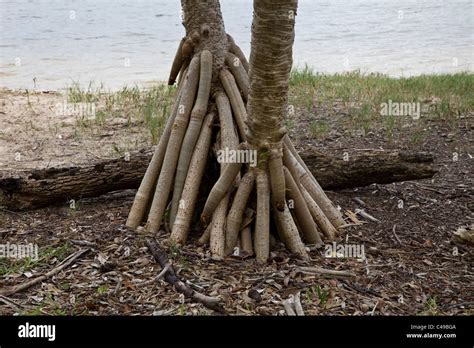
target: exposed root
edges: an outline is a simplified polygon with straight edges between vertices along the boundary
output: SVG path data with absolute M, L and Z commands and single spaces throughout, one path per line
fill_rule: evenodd
M 146 230 L 150 232 L 157 232 L 159 228 L 165 209 L 168 203 L 168 199 L 174 177 L 176 167 L 178 160 L 178 151 L 181 146 L 188 122 L 192 107 L 195 98 L 199 77 L 199 65 L 200 61 L 199 56 L 195 56 L 192 60 L 189 67 L 186 79 L 176 117 L 174 121 L 164 160 L 162 168 L 156 187 L 155 193 L 150 210 L 146 227 Z
M 310 212 L 314 220 L 317 224 L 326 237 L 330 240 L 334 240 L 338 234 L 336 229 L 329 220 L 324 214 L 324 213 L 321 209 L 309 194 L 305 188 L 300 186 L 301 191 L 304 198 L 306 202 Z
M 303 160 L 297 151 L 294 145 L 287 134 L 283 137 L 284 147 L 285 149 L 289 150 L 294 157 L 298 162 L 306 171 L 307 173 L 314 182 L 317 183 L 316 179 Z
M 164 132 L 160 138 L 159 143 L 155 151 L 137 192 L 132 206 L 127 219 L 126 226 L 131 228 L 135 228 L 139 226 L 144 218 L 151 197 L 156 184 L 157 179 L 161 170 L 171 132 L 181 99 L 181 90 L 179 90 L 175 100 L 171 114 L 166 124 Z
M 270 230 L 270 199 L 269 195 L 270 189 L 269 181 L 267 172 L 262 169 L 257 169 L 256 185 L 257 187 L 257 213 L 255 227 L 254 242 L 254 246 L 257 262 L 262 263 L 266 262 L 269 256 Z
M 228 53 L 226 57 L 226 63 L 233 75 L 235 79 L 245 101 L 248 99 L 249 88 L 250 89 L 248 76 L 246 70 L 245 70 L 241 61 L 238 57 L 231 53 Z
M 239 139 L 237 134 L 235 130 L 231 107 L 229 100 L 224 92 L 221 91 L 216 93 L 215 98 L 219 116 L 220 127 L 221 145 L 221 149 L 228 147 L 228 149 L 233 150 L 237 149 L 239 145 Z
M 244 68 L 248 75 L 249 69 L 249 64 L 245 55 L 238 45 L 235 42 L 231 35 L 227 34 L 228 41 L 230 46 L 229 51 L 233 54 L 238 57 L 240 61 L 241 61 Z
M 173 225 L 179 202 L 180 202 L 185 180 L 187 175 L 192 154 L 201 130 L 204 116 L 207 110 L 209 97 L 210 93 L 212 73 L 212 54 L 205 49 L 201 54 L 199 87 L 196 101 L 192 110 L 188 126 L 181 148 L 176 173 L 170 217 L 170 225 Z
M 253 172 L 247 172 L 242 179 L 235 195 L 233 201 L 231 208 L 227 217 L 226 236 L 226 254 L 231 253 L 236 245 L 238 239 L 240 228 L 247 203 L 247 202 L 252 191 L 253 190 L 255 178 Z
M 211 113 L 206 116 L 206 117 L 203 123 L 202 130 L 196 145 L 186 178 L 186 181 L 181 199 L 179 203 L 176 218 L 172 227 L 171 239 L 176 243 L 184 243 L 186 240 L 188 232 L 198 196 L 199 188 L 205 168 L 207 158 L 211 141 L 211 126 L 215 115 Z
M 210 234 L 212 226 L 210 223 L 206 228 L 201 236 L 198 240 L 198 245 L 205 245 L 209 244 L 210 238 Z
M 210 248 L 213 259 L 218 260 L 222 259 L 225 255 L 225 226 L 227 213 L 229 202 L 229 193 L 227 193 L 219 203 L 216 210 L 214 212 L 212 219 L 210 235 Z
M 183 60 L 186 60 L 190 58 L 193 52 L 193 42 L 191 38 L 185 38 L 185 40 L 182 46 L 181 47 L 181 55 Z
M 276 244 L 278 236 L 291 253 L 302 259 L 310 259 L 305 244 L 322 244 L 322 237 L 333 240 L 337 237 L 337 228 L 345 224 L 342 215 L 328 198 L 297 152 L 281 125 L 277 122 L 273 128 L 274 136 L 270 139 L 260 139 L 254 134 L 250 137 L 247 122 L 246 102 L 249 92 L 248 62 L 240 49 L 229 35 L 230 52 L 226 55 L 225 64 L 218 72 L 213 72 L 215 62 L 210 52 L 204 50 L 192 57 L 194 50 L 205 36 L 202 30 L 182 40 L 174 61 L 169 82 L 174 83 L 179 73 L 177 96 L 168 122 L 136 196 L 126 225 L 135 229 L 147 217 L 146 230 L 153 233 L 159 229 L 166 210 L 170 205 L 170 239 L 174 244 L 181 245 L 187 241 L 196 208 L 201 206 L 200 194 L 206 168 L 213 168 L 208 165 L 211 149 L 249 153 L 257 150 L 257 166 L 243 165 L 242 160 L 230 161 L 217 155 L 220 166 L 220 175 L 207 196 L 201 215 L 201 222 L 206 228 L 197 243 L 201 245 L 209 244 L 213 259 L 221 259 L 239 249 L 243 258 L 254 254 L 259 263 L 267 262 L 270 254 L 270 248 Z M 279 236 L 270 234 L 270 218 L 275 220 Z M 218 119 L 218 132 L 214 131 L 214 123 Z M 253 126 L 262 121 L 253 119 Z M 303 311 L 298 307 L 299 316 Z
M 254 254 L 253 246 L 252 242 L 251 227 L 247 225 L 241 232 L 240 238 L 241 250 L 247 254 L 249 256 Z
M 329 199 L 315 179 L 311 178 L 307 171 L 298 161 L 288 148 L 285 145 L 284 150 L 284 165 L 293 173 L 294 177 L 298 179 L 302 185 L 316 202 L 334 226 L 337 227 L 345 224 L 341 214 Z
M 183 64 L 184 60 L 182 54 L 183 45 L 185 41 L 185 38 L 181 40 L 174 58 L 168 81 L 168 85 L 172 85 L 174 84 Z
M 181 87 L 185 78 L 187 74 L 188 66 L 189 68 L 190 60 L 188 59 L 184 61 L 179 74 L 178 81 L 178 87 Z
M 239 91 L 234 78 L 232 74 L 228 70 L 222 69 L 219 74 L 220 80 L 230 101 L 234 115 L 239 131 L 240 137 L 242 141 L 246 141 L 247 133 L 247 124 L 246 126 L 247 115 L 246 108 Z
M 295 309 L 297 316 L 303 316 L 305 315 L 304 312 L 301 302 L 301 292 L 299 291 L 295 294 L 294 299 L 294 303 Z
M 202 304 L 208 308 L 212 309 L 220 313 L 224 314 L 226 313 L 219 299 L 202 294 L 194 290 L 178 278 L 173 267 L 169 262 L 167 254 L 163 251 L 153 239 L 148 239 L 146 242 L 150 252 L 163 269 L 164 269 L 169 265 L 167 270 L 164 274 L 165 281 L 173 286 L 176 290 L 184 295 L 184 296 Z
M 277 225 L 278 231 L 280 238 L 285 244 L 288 249 L 293 253 L 299 257 L 306 259 L 308 258 L 308 255 L 299 234 L 298 229 L 286 203 L 283 211 L 274 210 L 274 214 L 276 218 Z
M 212 225 L 210 233 L 210 246 L 211 254 L 214 259 L 222 259 L 225 255 L 225 236 L 226 220 L 230 198 L 230 193 L 235 183 L 240 177 L 240 173 L 241 163 L 228 163 L 224 160 L 220 161 L 221 171 L 221 176 L 209 195 L 202 216 L 202 221 L 205 223 L 213 210 L 212 207 L 218 201 L 217 209 L 214 212 L 212 218 Z M 221 125 L 220 138 L 221 150 L 228 149 L 238 149 L 238 138 L 235 132 L 228 101 L 223 94 L 218 93 L 217 97 L 220 125 Z
M 299 188 L 291 174 L 288 169 L 284 166 L 285 179 L 286 185 L 288 189 L 287 194 L 288 198 L 294 203 L 294 213 L 298 222 L 298 223 L 301 228 L 305 241 L 310 244 L 321 244 L 322 242 L 317 226 L 314 221 Z
M 220 177 L 212 189 L 208 197 L 202 214 L 201 215 L 201 220 L 205 226 L 208 224 L 213 213 L 219 204 L 226 194 L 228 194 L 233 186 L 233 182 L 240 170 L 242 165 L 241 163 L 229 163 L 224 169 Z
M 271 149 L 269 158 L 268 163 L 268 167 L 270 179 L 271 187 L 272 199 L 272 203 L 278 211 L 283 211 L 285 207 L 285 196 L 286 192 L 285 181 L 285 177 L 283 169 L 282 153 L 281 149 Z

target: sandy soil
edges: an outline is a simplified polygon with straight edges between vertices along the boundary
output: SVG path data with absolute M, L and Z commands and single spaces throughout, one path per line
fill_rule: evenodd
M 146 147 L 152 145 L 144 124 L 139 122 L 130 122 L 126 117 L 117 117 L 110 119 L 103 126 L 89 121 L 88 126 L 84 126 L 83 118 L 89 118 L 86 112 L 82 117 L 78 112 L 58 112 L 59 105 L 64 105 L 66 98 L 65 93 L 55 92 L 31 92 L 27 94 L 22 91 L 13 91 L 0 88 L 0 169 L 5 170 L 12 170 L 68 166 L 72 164 L 80 165 L 94 160 L 117 157 L 133 149 Z

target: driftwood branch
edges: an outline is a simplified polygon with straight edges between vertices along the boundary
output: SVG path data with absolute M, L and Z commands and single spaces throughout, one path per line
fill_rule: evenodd
M 82 249 L 70 255 L 54 268 L 42 275 L 32 279 L 24 283 L 2 289 L 0 291 L 0 296 L 7 296 L 11 295 L 35 285 L 58 273 L 62 270 L 74 263 L 78 258 L 89 251 L 89 249 Z
M 95 197 L 113 191 L 138 188 L 151 158 L 152 150 L 144 150 L 131 153 L 127 157 L 110 160 L 105 160 L 94 164 L 75 167 L 52 168 L 12 173 L 0 172 L 0 206 L 4 206 L 12 210 L 22 210 L 33 209 L 55 204 L 67 205 L 71 199 L 77 200 L 89 197 Z M 301 156 L 318 181 L 324 189 L 339 189 L 369 185 L 373 183 L 382 184 L 399 181 L 415 180 L 432 177 L 437 171 L 434 167 L 432 155 L 421 153 L 408 154 L 396 151 L 364 151 L 340 158 L 312 150 L 303 152 Z
M 146 286 L 151 284 L 156 283 L 165 275 L 172 266 L 171 262 L 170 264 L 169 262 L 160 272 L 158 275 L 149 280 L 143 281 L 136 284 L 138 286 Z
M 298 273 L 306 274 L 311 275 L 316 275 L 320 276 L 324 278 L 331 278 L 348 279 L 353 278 L 357 275 L 355 273 L 347 271 L 344 271 L 325 269 L 317 267 L 299 267 L 294 270 Z
M 433 165 L 433 155 L 425 152 L 407 152 L 399 151 L 367 150 L 348 152 L 344 152 L 338 156 L 332 156 L 316 151 L 312 150 L 300 153 L 300 155 L 310 170 L 325 190 L 357 187 L 366 186 L 374 183 L 381 184 L 430 178 L 438 171 Z
M 180 293 L 196 302 L 203 304 L 206 307 L 214 310 L 225 315 L 226 313 L 223 307 L 222 307 L 218 298 L 208 296 L 195 291 L 177 277 L 173 267 L 169 262 L 166 252 L 161 249 L 155 241 L 151 239 L 147 239 L 146 243 L 150 252 L 163 269 L 167 269 L 164 274 L 165 281 L 171 285 Z
M 16 311 L 21 310 L 25 307 L 21 305 L 12 300 L 5 296 L 1 295 L 0 296 L 0 302 L 4 302 L 3 303 L 11 308 Z

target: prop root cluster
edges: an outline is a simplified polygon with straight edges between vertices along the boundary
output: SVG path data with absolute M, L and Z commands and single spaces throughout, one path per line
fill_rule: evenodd
M 192 225 L 202 181 L 213 150 L 226 150 L 237 155 L 230 159 L 220 161 L 220 176 L 208 195 L 203 209 L 200 213 L 203 233 L 198 242 L 202 244 L 209 244 L 213 258 L 220 259 L 238 249 L 243 253 L 256 256 L 257 261 L 264 262 L 268 260 L 272 235 L 280 239 L 292 253 L 301 258 L 308 258 L 305 244 L 320 244 L 324 240 L 333 240 L 337 235 L 337 229 L 345 223 L 341 214 L 330 201 L 300 157 L 286 134 L 280 142 L 267 149 L 247 141 L 248 135 L 246 103 L 250 91 L 247 59 L 229 35 L 229 48 L 224 65 L 218 72 L 218 87 L 213 84 L 213 55 L 207 50 L 192 54 L 192 39 L 184 38 L 181 42 L 172 66 L 169 83 L 173 84 L 178 79 L 177 93 L 171 114 L 137 193 L 127 221 L 127 227 L 136 228 L 146 220 L 145 230 L 152 233 L 157 232 L 165 219 L 169 221 L 171 241 L 177 244 L 185 244 Z M 255 162 L 249 162 L 253 150 L 255 155 Z M 239 153 L 247 154 L 239 159 Z

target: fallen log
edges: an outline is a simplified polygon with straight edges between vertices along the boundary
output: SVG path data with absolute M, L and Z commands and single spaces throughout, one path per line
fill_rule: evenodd
M 315 151 L 307 151 L 300 154 L 302 158 L 313 174 L 325 190 L 333 190 L 347 188 L 366 186 L 374 183 L 383 184 L 428 178 L 430 178 L 438 171 L 433 165 L 433 155 L 425 152 L 408 152 L 373 150 L 359 151 L 361 152 L 345 153 L 339 158 Z
M 89 165 L 69 167 L 40 169 L 31 171 L 12 172 L 0 172 L 0 206 L 13 210 L 24 210 L 33 209 L 55 204 L 69 205 L 70 200 L 78 200 L 89 197 L 95 197 L 113 191 L 138 188 L 152 155 L 153 151 L 149 149 L 130 153 L 124 157 L 116 159 L 100 161 Z M 394 182 L 423 179 L 432 177 L 437 171 L 433 164 L 433 155 L 425 153 L 407 153 L 396 151 L 364 151 L 339 158 L 312 150 L 301 153 L 302 158 L 323 188 L 332 190 L 370 185 L 374 183 L 384 184 Z

